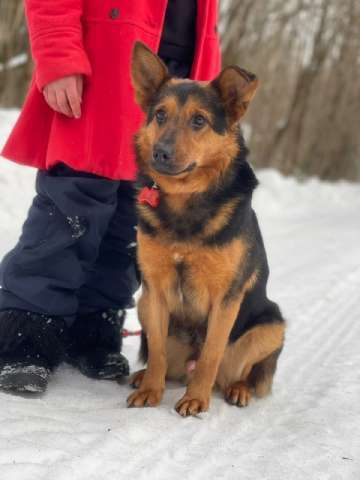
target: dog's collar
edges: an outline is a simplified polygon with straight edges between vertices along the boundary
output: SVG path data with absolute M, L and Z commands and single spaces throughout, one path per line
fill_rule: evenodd
M 148 204 L 152 207 L 155 208 L 159 205 L 160 199 L 160 192 L 158 187 L 156 183 L 153 183 L 151 187 L 146 186 L 141 189 L 138 196 L 138 203 L 143 204 Z

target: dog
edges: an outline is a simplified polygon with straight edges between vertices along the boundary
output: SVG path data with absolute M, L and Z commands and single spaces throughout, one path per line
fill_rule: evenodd
M 264 247 L 256 216 L 251 206 L 252 193 L 257 185 L 257 179 L 246 158 L 248 152 L 241 134 L 239 122 L 245 113 L 259 83 L 254 74 L 235 66 L 226 67 L 211 83 L 171 78 L 165 64 L 142 43 L 138 42 L 133 49 L 131 72 L 136 101 L 146 115 L 144 124 L 134 138 L 139 175 L 138 218 L 138 262 L 142 277 L 142 293 L 138 305 L 139 320 L 142 326 L 141 357 L 148 367 L 134 375 L 132 383 L 136 390 L 127 399 L 128 407 L 157 406 L 162 399 L 166 379 L 185 381 L 187 391 L 174 407 L 181 416 L 195 415 L 208 410 L 212 391 L 215 384 L 220 388 L 227 403 L 241 407 L 247 406 L 253 394 L 260 398 L 270 393 L 278 359 L 284 343 L 285 323 L 278 306 L 267 298 L 266 289 L 269 271 Z

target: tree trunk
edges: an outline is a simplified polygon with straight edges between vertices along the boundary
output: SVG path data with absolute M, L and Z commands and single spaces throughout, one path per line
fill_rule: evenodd
M 288 3 L 281 0 L 243 0 L 223 0 L 222 27 L 225 64 L 237 64 L 257 74 L 261 85 L 244 121 L 244 128 L 252 155 L 252 161 L 256 167 L 276 167 L 284 173 L 300 176 L 315 175 L 325 179 L 334 180 L 341 178 L 360 181 L 360 137 L 358 133 L 360 122 L 359 82 L 360 74 L 360 0 L 311 0 L 294 0 Z
M 21 106 L 26 92 L 32 69 L 29 51 L 27 33 L 22 0 L 0 0 L 0 105 L 7 107 Z

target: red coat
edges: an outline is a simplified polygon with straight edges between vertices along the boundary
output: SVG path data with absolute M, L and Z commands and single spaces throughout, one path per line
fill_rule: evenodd
M 33 57 L 35 61 L 34 77 L 21 114 L 3 150 L 2 155 L 17 162 L 42 169 L 46 169 L 61 161 L 75 169 L 89 172 L 115 179 L 134 179 L 136 173 L 133 155 L 132 138 L 142 119 L 142 114 L 134 103 L 129 71 L 131 50 L 135 40 L 141 40 L 156 52 L 159 46 L 166 8 L 168 0 L 26 0 L 26 5 Z M 212 79 L 220 70 L 220 53 L 217 29 L 217 0 L 197 0 L 198 8 L 195 56 L 190 78 L 202 80 Z M 52 111 L 45 101 L 41 91 L 46 84 L 61 77 L 76 73 L 85 74 L 85 79 L 81 119 L 71 119 Z

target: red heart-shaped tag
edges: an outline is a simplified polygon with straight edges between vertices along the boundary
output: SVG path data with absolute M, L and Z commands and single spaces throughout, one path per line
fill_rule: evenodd
M 138 196 L 138 202 L 142 204 L 148 204 L 154 208 L 155 208 L 159 205 L 160 199 L 160 194 L 158 189 L 154 188 L 144 187 L 140 192 Z

